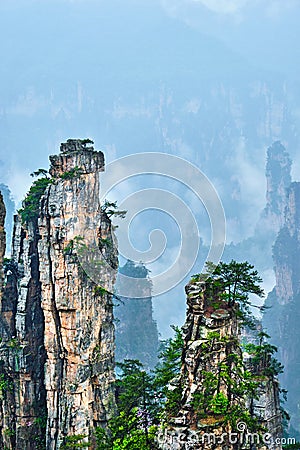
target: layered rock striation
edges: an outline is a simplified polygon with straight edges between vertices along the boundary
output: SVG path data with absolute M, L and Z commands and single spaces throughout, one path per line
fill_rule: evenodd
M 29 193 L 23 205 L 23 209 L 15 220 L 11 269 L 8 273 L 6 291 L 2 300 L 2 336 L 1 353 L 4 369 L 15 380 L 7 392 L 8 401 L 4 409 L 4 416 L 9 418 L 9 428 L 2 429 L 4 444 L 8 449 L 26 450 L 37 449 L 58 450 L 68 436 L 84 435 L 94 449 L 93 433 L 96 427 L 106 425 L 108 417 L 114 411 L 114 335 L 112 293 L 117 265 L 117 256 L 110 220 L 101 206 L 99 200 L 99 173 L 104 170 L 104 155 L 94 150 L 89 141 L 70 140 L 63 144 L 59 155 L 50 156 L 50 176 L 44 173 Z

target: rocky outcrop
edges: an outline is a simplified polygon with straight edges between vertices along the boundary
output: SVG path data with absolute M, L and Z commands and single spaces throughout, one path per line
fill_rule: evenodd
M 237 449 L 244 448 L 246 442 L 250 442 L 255 431 L 249 429 L 246 420 L 247 414 L 256 419 L 259 426 L 266 427 L 272 438 L 268 444 L 259 448 L 281 449 L 280 445 L 275 444 L 275 438 L 281 435 L 281 414 L 279 400 L 278 381 L 271 376 L 261 376 L 268 362 L 263 363 L 261 367 L 255 371 L 248 357 L 247 361 L 240 342 L 241 339 L 237 304 L 230 307 L 222 298 L 222 289 L 203 281 L 194 281 L 186 286 L 188 308 L 186 322 L 183 328 L 184 345 L 181 375 L 170 384 L 169 389 L 180 389 L 181 397 L 177 415 L 168 419 L 167 424 L 158 435 L 157 440 L 161 449 L 212 449 L 223 450 L 225 444 L 227 449 Z M 243 391 L 251 373 L 251 382 L 257 385 L 258 399 L 248 388 Z M 235 424 L 233 418 L 239 419 Z M 229 418 L 225 418 L 228 410 Z
M 104 156 L 90 146 L 91 141 L 70 140 L 61 145 L 61 153 L 50 157 L 50 177 L 44 174 L 42 182 L 37 185 L 43 187 L 43 193 L 39 192 L 38 210 L 34 210 L 37 188 L 29 192 L 20 217 L 16 217 L 13 242 L 13 256 L 7 286 L 11 285 L 10 292 L 6 292 L 2 303 L 3 337 L 1 354 L 6 372 L 14 377 L 9 401 L 5 407 L 4 414 L 10 421 L 9 431 L 2 430 L 6 447 L 10 449 L 25 450 L 42 449 L 57 450 L 69 435 L 84 435 L 94 449 L 93 433 L 96 426 L 106 426 L 108 416 L 114 411 L 114 336 L 112 294 L 117 266 L 117 255 L 113 240 L 110 220 L 99 204 L 99 173 L 104 170 Z

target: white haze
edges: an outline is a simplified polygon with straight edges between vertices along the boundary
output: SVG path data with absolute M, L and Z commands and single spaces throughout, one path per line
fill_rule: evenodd
M 293 158 L 293 179 L 300 180 L 299 106 L 300 102 L 300 5 L 298 1 L 254 0 L 0 0 L 0 181 L 9 185 L 17 203 L 21 201 L 31 182 L 30 173 L 40 167 L 48 168 L 48 156 L 58 151 L 60 142 L 70 138 L 93 138 L 97 149 L 104 151 L 107 163 L 124 155 L 147 151 L 168 153 L 185 158 L 199 167 L 215 185 L 223 202 L 227 219 L 227 242 L 238 242 L 252 235 L 265 201 L 265 161 L 267 148 L 276 140 L 281 140 Z M 168 336 L 170 323 L 182 324 L 185 313 L 185 296 L 182 285 L 154 302 L 156 316 L 162 336 Z M 179 189 L 177 193 L 195 210 L 202 236 L 207 240 L 210 234 L 204 213 L 194 199 Z M 120 198 L 133 189 L 124 184 L 115 191 Z M 175 257 L 175 233 L 170 240 L 169 258 Z M 266 270 L 266 286 L 271 289 L 273 281 L 271 272 Z M 161 260 L 155 270 L 159 269 L 169 262 Z

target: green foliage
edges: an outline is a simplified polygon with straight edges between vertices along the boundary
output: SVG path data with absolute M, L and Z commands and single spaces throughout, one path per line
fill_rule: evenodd
M 44 177 L 49 178 L 49 174 L 47 170 L 42 168 L 39 169 L 35 171 L 30 174 L 31 177 L 38 177 L 42 175 Z
M 12 338 L 8 343 L 8 347 L 15 350 L 19 350 L 21 347 L 19 342 L 17 338 Z
M 160 358 L 160 362 L 155 370 L 155 388 L 167 415 L 168 416 L 175 416 L 180 407 L 180 402 L 182 394 L 182 389 L 178 382 L 178 376 L 179 378 L 182 362 L 182 355 L 184 343 L 181 329 L 177 327 L 172 327 L 175 332 L 174 338 L 166 340 L 163 344 L 164 347 L 159 356 Z
M 83 170 L 77 166 L 68 171 L 67 171 L 60 175 L 60 178 L 64 180 L 69 180 L 77 178 L 81 176 L 83 172 Z
M 247 262 L 240 263 L 233 260 L 229 263 L 220 262 L 217 266 L 210 262 L 206 264 L 206 274 L 197 274 L 192 279 L 196 280 L 205 278 L 208 286 L 213 292 L 219 291 L 218 296 L 220 300 L 228 304 L 231 308 L 238 304 L 239 307 L 236 311 L 237 316 L 240 317 L 242 323 L 254 329 L 254 322 L 250 307 L 254 306 L 249 299 L 249 294 L 254 294 L 261 298 L 264 296 L 264 292 L 261 287 L 262 279 L 252 265 Z M 264 310 L 263 306 L 258 309 Z
M 227 411 L 229 403 L 227 396 L 221 392 L 218 392 L 213 398 L 210 405 L 211 409 L 214 414 L 223 414 Z
M 45 430 L 47 425 L 47 417 L 45 414 L 44 416 L 38 417 L 37 416 L 34 420 L 34 424 L 35 424 L 41 428 L 41 429 Z
M 266 337 L 268 340 L 270 337 L 269 335 L 263 332 L 258 333 L 259 343 L 258 345 L 251 343 L 244 345 L 244 349 L 251 357 L 252 373 L 257 374 L 268 377 L 273 377 L 278 375 L 283 372 L 283 365 L 273 356 L 277 351 L 277 347 L 265 341 Z
M 87 245 L 82 242 L 85 239 L 81 236 L 79 235 L 75 235 L 73 239 L 70 240 L 64 249 L 63 252 L 65 255 L 72 255 L 73 251 L 79 253 L 79 254 L 83 252 L 87 249 Z
M 34 181 L 22 203 L 22 208 L 18 212 L 20 215 L 22 223 L 27 225 L 30 222 L 37 220 L 39 213 L 40 201 L 46 189 L 52 182 L 51 178 L 46 177 L 42 177 Z
M 118 414 L 110 420 L 108 430 L 98 428 L 94 431 L 97 443 L 97 450 L 121 450 L 126 449 L 137 450 L 141 449 L 146 450 L 150 450 L 154 448 L 154 439 L 156 427 L 156 421 L 158 410 L 158 406 L 153 381 L 153 377 L 144 370 L 142 364 L 136 360 L 124 360 L 124 362 L 118 364 L 119 376 L 116 383 L 116 398 L 118 410 Z
M 178 327 L 172 326 L 173 331 L 174 330 L 175 334 L 174 338 L 171 338 L 163 342 L 163 348 L 160 354 L 159 353 L 160 362 L 155 371 L 155 375 L 157 386 L 166 387 L 170 381 L 179 375 L 181 369 L 182 359 L 182 354 L 184 343 L 183 339 L 182 330 Z
M 0 396 L 1 396 L 5 395 L 7 391 L 11 391 L 12 389 L 12 384 L 5 375 L 6 374 L 2 373 L 0 375 Z
M 117 381 L 117 403 L 119 410 L 129 414 L 132 409 L 137 407 L 142 409 L 153 416 L 155 415 L 157 404 L 153 387 L 153 377 L 145 371 L 142 364 L 137 360 L 125 360 L 121 363 L 117 363 L 117 368 L 122 371 Z
M 237 355 L 228 355 L 228 358 L 219 364 L 218 374 L 207 371 L 202 372 L 203 377 L 201 387 L 201 391 L 197 391 L 193 394 L 193 398 L 191 404 L 200 419 L 213 415 L 218 416 L 223 423 L 230 423 L 232 427 L 236 427 L 237 422 L 243 418 L 249 429 L 258 429 L 257 419 L 252 416 L 246 408 L 244 402 L 245 398 L 257 398 L 258 394 L 258 384 L 254 379 L 252 374 L 243 367 L 242 359 Z M 226 387 L 227 394 L 219 390 L 221 384 Z
M 75 435 L 69 436 L 65 438 L 63 444 L 60 446 L 60 450 L 75 450 L 83 448 L 87 448 L 92 444 L 83 440 L 88 436 L 80 434 L 79 435 Z
M 108 293 L 109 293 L 105 288 L 99 285 L 98 285 L 94 287 L 93 292 L 96 296 L 102 296 Z
M 74 241 L 75 240 L 71 239 L 63 250 L 63 252 L 65 255 L 69 255 L 73 253 L 72 252 L 74 247 Z
M 217 378 L 213 372 L 203 371 L 202 375 L 203 377 L 202 382 L 201 391 L 197 391 L 193 394 L 193 398 L 191 404 L 195 411 L 200 417 L 209 414 L 211 405 L 216 392 L 218 388 L 218 382 Z
M 292 444 L 283 445 L 282 448 L 285 450 L 300 450 L 300 442 L 296 442 Z
M 95 430 L 94 434 L 96 441 L 97 445 L 96 450 L 111 450 L 113 447 L 113 439 L 112 437 L 106 429 L 99 427 L 98 426 Z
M 94 141 L 88 138 L 81 140 L 81 143 L 84 145 L 90 144 L 94 144 Z
M 106 214 L 109 218 L 113 216 L 117 216 L 121 218 L 125 218 L 127 211 L 123 210 L 118 210 L 117 202 L 110 202 L 107 200 L 106 199 L 104 203 L 101 207 L 101 211 Z
M 136 415 L 133 414 L 128 417 L 122 411 L 110 432 L 101 428 L 96 428 L 95 433 L 96 441 L 97 445 L 96 450 L 152 450 L 156 449 L 154 441 L 157 428 L 156 426 L 150 426 L 147 435 L 140 429 Z
M 13 429 L 9 428 L 5 428 L 3 431 L 4 436 L 9 437 L 11 437 L 15 435 L 15 431 Z
M 100 246 L 103 247 L 103 246 L 112 247 L 112 241 L 108 238 L 100 238 L 99 241 Z

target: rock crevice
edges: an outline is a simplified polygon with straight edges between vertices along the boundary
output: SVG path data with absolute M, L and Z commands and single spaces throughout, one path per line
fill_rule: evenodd
M 83 435 L 94 445 L 94 431 L 97 426 L 106 426 L 107 420 L 114 409 L 114 333 L 112 295 L 117 266 L 117 253 L 110 220 L 102 210 L 99 200 L 99 175 L 104 169 L 104 157 L 102 153 L 94 150 L 86 141 L 70 140 L 61 145 L 61 153 L 50 157 L 50 175 L 40 174 L 45 180 L 45 188 L 38 200 L 38 208 L 15 218 L 12 261 L 8 264 L 14 269 L 7 272 L 5 289 L 2 300 L 1 327 L 3 339 L 0 348 L 5 378 L 13 377 L 14 383 L 8 387 L 1 404 L 3 414 L 1 419 L 3 446 L 16 450 L 58 450 L 68 436 Z M 100 233 L 105 234 L 106 248 L 101 254 Z M 37 204 L 29 200 L 24 208 Z M 28 196 L 36 194 L 31 191 Z

